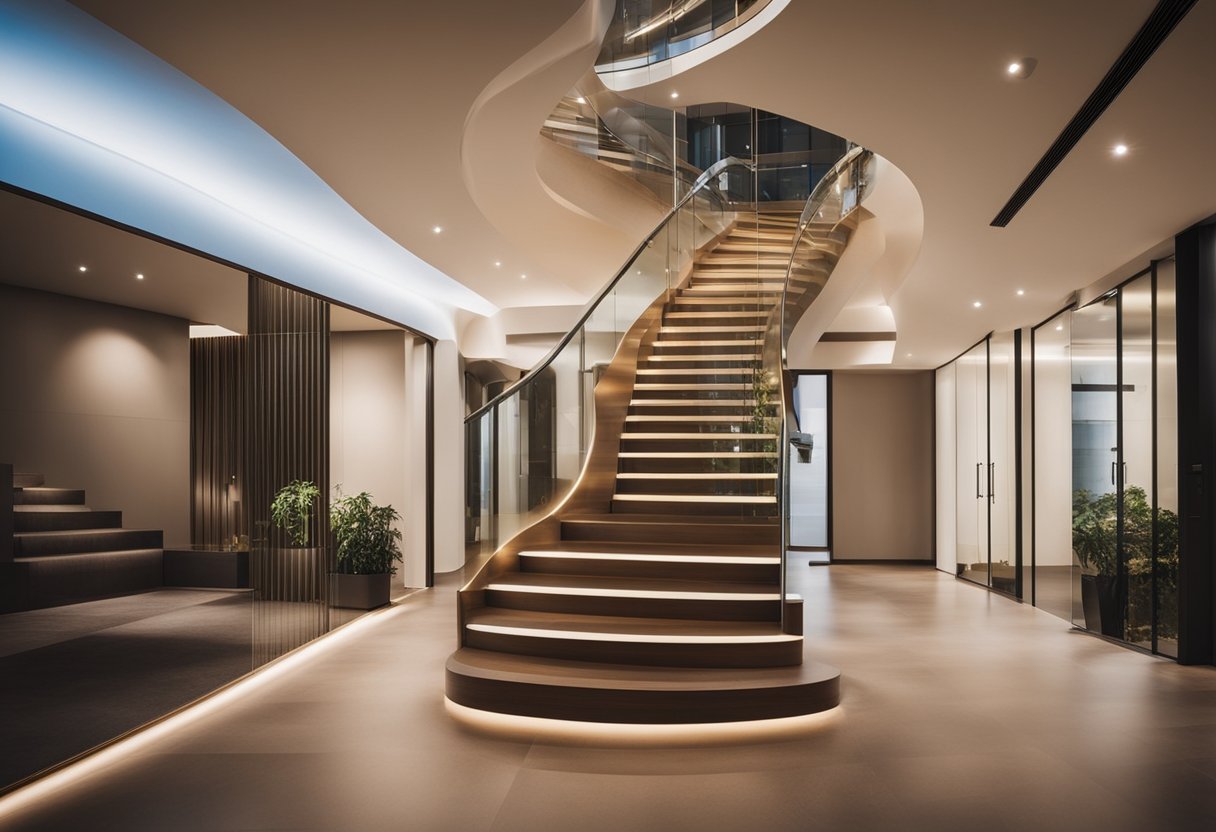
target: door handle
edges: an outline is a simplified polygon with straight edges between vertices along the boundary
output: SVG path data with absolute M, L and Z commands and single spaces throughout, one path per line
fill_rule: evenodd
M 983 466 L 983 463 L 976 463 L 976 498 L 978 499 L 983 498 L 981 482 L 981 470 Z
M 1116 472 L 1117 462 L 1112 461 L 1111 466 L 1111 482 L 1112 486 L 1117 485 L 1116 478 Z
M 995 502 L 995 462 L 989 462 L 989 481 L 988 485 L 989 497 L 990 502 Z

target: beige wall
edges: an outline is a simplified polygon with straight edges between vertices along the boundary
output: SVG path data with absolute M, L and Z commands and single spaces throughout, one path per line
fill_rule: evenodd
M 905 372 L 860 372 L 836 371 L 832 381 L 832 439 L 833 557 L 840 559 L 922 559 L 930 563 L 934 557 L 934 458 L 934 377 L 931 371 Z
M 48 485 L 85 488 L 90 507 L 123 510 L 125 527 L 164 529 L 166 545 L 189 542 L 189 356 L 188 323 L 181 318 L 0 284 L 0 461 L 12 461 L 17 471 L 45 473 Z
M 402 331 L 334 332 L 330 340 L 330 413 L 331 417 L 330 480 L 346 496 L 368 491 L 378 504 L 390 504 L 406 517 L 409 497 L 407 479 L 411 474 L 407 462 L 408 397 L 405 342 L 408 336 Z M 402 545 L 409 574 L 424 559 L 424 551 L 409 546 L 408 539 Z M 397 583 L 404 583 L 408 570 L 400 569 Z

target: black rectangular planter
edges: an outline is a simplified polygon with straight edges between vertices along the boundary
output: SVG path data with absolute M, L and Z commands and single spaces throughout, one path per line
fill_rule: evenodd
M 354 575 L 350 574 L 331 573 L 332 603 L 335 607 L 366 610 L 378 608 L 389 603 L 391 583 L 391 575 L 387 573 Z

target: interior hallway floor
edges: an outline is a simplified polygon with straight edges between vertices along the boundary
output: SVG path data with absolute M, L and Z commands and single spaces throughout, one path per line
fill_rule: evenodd
M 0 816 L 3 830 L 184 830 L 579 830 L 1015 830 L 1182 830 L 1210 828 L 1216 809 L 1216 668 L 1184 668 L 1071 631 L 1065 622 L 925 567 L 838 565 L 793 568 L 793 589 L 807 597 L 808 654 L 843 670 L 843 706 L 839 716 L 814 733 L 786 742 L 694 748 L 591 748 L 487 738 L 462 728 L 447 715 L 443 702 L 443 664 L 455 640 L 455 576 L 362 623 L 359 631 L 221 708 L 34 803 Z

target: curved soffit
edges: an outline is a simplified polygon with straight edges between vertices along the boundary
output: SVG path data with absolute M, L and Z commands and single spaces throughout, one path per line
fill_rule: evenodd
M 287 149 L 234 108 L 146 50 L 67 3 L 8 0 L 0 5 L 0 178 L 7 183 L 352 305 L 368 308 L 435 337 L 452 337 L 452 307 L 492 313 L 494 305 L 407 251 L 368 222 Z

